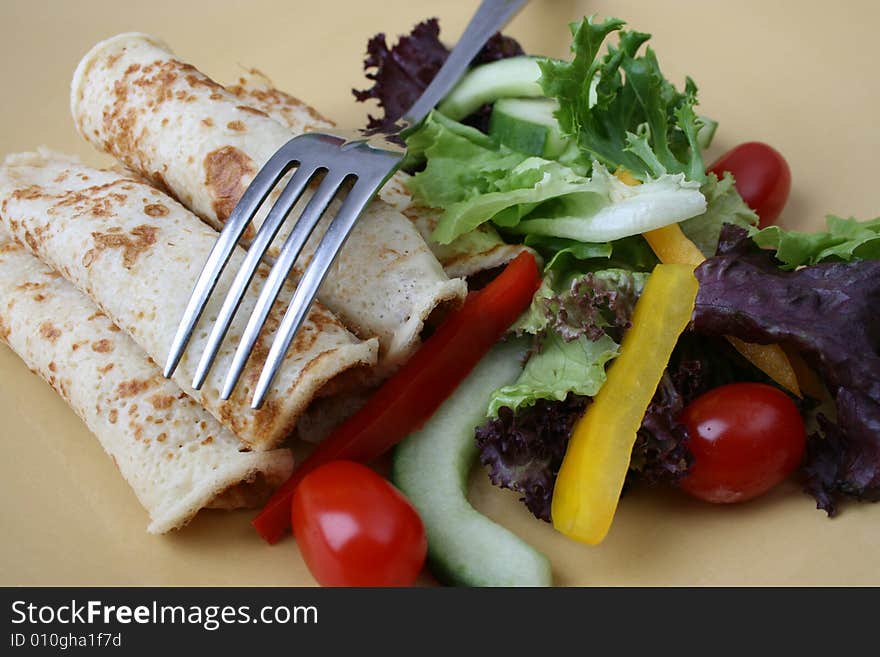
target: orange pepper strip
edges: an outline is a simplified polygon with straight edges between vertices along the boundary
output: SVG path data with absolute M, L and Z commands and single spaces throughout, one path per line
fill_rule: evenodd
M 748 360 L 777 383 L 799 397 L 802 396 L 798 377 L 788 357 L 779 345 L 763 345 L 747 343 L 735 337 L 727 336 L 728 341 Z M 697 266 L 706 259 L 693 242 L 685 236 L 678 224 L 673 224 L 652 231 L 646 232 L 644 236 L 661 262 L 686 264 Z
M 823 400 L 829 398 L 829 394 L 827 390 L 819 377 L 798 352 L 791 348 L 787 347 L 782 347 L 787 356 L 794 370 L 801 389 L 804 393 L 813 398 L 819 400 Z

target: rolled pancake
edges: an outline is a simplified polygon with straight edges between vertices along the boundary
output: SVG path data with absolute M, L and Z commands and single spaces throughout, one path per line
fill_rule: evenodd
M 262 112 L 248 105 L 189 65 L 177 60 L 163 43 L 143 34 L 122 34 L 98 44 L 80 61 L 71 86 L 71 109 L 78 130 L 87 140 L 173 195 L 219 231 L 258 169 L 292 136 L 292 131 Z M 377 199 L 363 214 L 320 290 L 319 298 L 361 337 L 377 336 L 380 342 L 380 365 L 388 372 L 404 361 L 418 344 L 423 325 L 436 312 L 442 314 L 448 305 L 459 305 L 467 291 L 463 281 L 449 279 L 413 225 L 396 210 Z M 307 197 L 294 209 L 268 254 L 274 257 L 305 204 Z M 306 263 L 327 223 L 340 205 L 336 200 L 306 248 L 302 262 Z M 261 225 L 268 207 L 266 203 L 254 224 Z M 244 240 L 254 237 L 252 225 Z
M 164 362 L 196 279 L 216 238 L 216 233 L 178 203 L 156 189 L 111 171 L 95 169 L 46 151 L 10 156 L 0 170 L 0 217 L 11 234 L 93 300 L 120 327 L 156 362 Z M 297 417 L 318 393 L 330 394 L 339 390 L 341 373 L 375 364 L 377 341 L 359 342 L 321 303 L 316 303 L 290 348 L 261 410 L 250 409 L 251 391 L 259 375 L 285 307 L 275 305 L 232 397 L 226 401 L 219 400 L 219 389 L 257 297 L 255 285 L 249 289 L 203 389 L 195 391 L 190 386 L 207 334 L 245 253 L 240 248 L 232 255 L 231 265 L 215 291 L 173 378 L 176 383 L 252 449 L 265 450 L 275 447 L 294 429 Z M 292 291 L 289 285 L 283 289 L 280 302 L 286 306 Z M 267 267 L 261 266 L 256 281 L 268 275 Z
M 184 525 L 205 506 L 254 506 L 261 503 L 267 492 L 286 480 L 292 471 L 293 457 L 287 448 L 261 452 L 240 452 L 240 441 L 171 381 L 164 379 L 155 363 L 93 303 L 59 275 L 29 253 L 0 226 L 0 338 L 61 395 L 95 435 L 149 515 L 148 533 L 164 533 Z
M 466 277 L 502 266 L 528 248 L 521 245 L 505 243 L 494 229 L 486 224 L 447 245 L 443 245 L 433 241 L 431 237 L 441 210 L 414 204 L 406 186 L 408 175 L 398 171 L 378 193 L 381 199 L 405 215 L 411 221 L 444 269 L 449 277 Z M 275 88 L 268 76 L 255 69 L 243 71 L 236 84 L 226 88 L 243 103 L 264 112 L 297 134 L 334 126 L 331 121 L 299 99 Z

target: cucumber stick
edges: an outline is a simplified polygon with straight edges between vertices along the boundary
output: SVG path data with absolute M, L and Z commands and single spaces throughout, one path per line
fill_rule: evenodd
M 513 341 L 498 345 L 479 363 L 468 377 L 436 412 L 421 430 L 407 437 L 393 452 L 392 481 L 409 499 L 418 510 L 425 525 L 428 539 L 428 558 L 434 575 L 448 583 L 466 586 L 549 586 L 552 582 L 550 564 L 545 557 L 508 530 L 495 523 L 472 507 L 466 498 L 469 473 L 477 457 L 474 429 L 485 421 L 489 394 L 499 387 L 513 383 L 521 372 L 522 343 Z
M 562 135 L 558 122 L 554 116 L 559 107 L 558 102 L 553 99 L 541 98 L 503 98 L 495 101 L 490 119 L 489 134 L 506 146 L 519 152 L 555 160 L 568 148 L 570 141 Z
M 461 80 L 438 106 L 438 110 L 449 118 L 458 121 L 480 108 L 484 103 L 491 103 L 501 98 L 514 97 L 539 97 L 544 94 L 538 81 L 541 76 L 538 60 L 532 57 L 520 56 L 501 60 L 475 67 L 466 75 Z

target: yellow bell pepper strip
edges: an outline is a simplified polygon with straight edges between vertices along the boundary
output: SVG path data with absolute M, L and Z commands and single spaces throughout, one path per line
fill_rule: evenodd
M 628 469 L 637 432 L 678 339 L 690 320 L 693 311 L 698 285 L 691 266 L 679 264 L 661 264 L 654 269 L 634 309 L 632 325 L 623 338 L 619 356 L 610 366 L 607 379 L 585 414 L 575 425 L 554 489 L 551 506 L 552 523 L 558 531 L 576 540 L 591 544 L 600 543 L 607 533 L 613 518 Z
M 696 245 L 686 237 L 678 224 L 672 224 L 667 226 L 647 232 L 643 234 L 657 257 L 662 262 L 668 264 L 688 264 L 696 267 L 704 261 L 705 257 Z
M 798 377 L 789 359 L 780 346 L 750 344 L 736 338 L 728 337 L 729 342 L 748 360 L 773 380 L 799 397 L 802 396 Z M 678 224 L 672 224 L 643 234 L 660 262 L 671 264 L 688 264 L 696 267 L 704 261 L 705 257 L 692 241 L 685 235 Z M 641 184 L 630 172 L 623 167 L 619 167 L 614 174 L 621 182 L 631 186 Z
M 754 365 L 776 382 L 797 396 L 802 397 L 798 378 L 789 359 L 779 345 L 762 345 L 748 343 L 732 336 L 726 337 L 733 347 Z M 693 242 L 686 237 L 677 223 L 648 232 L 643 235 L 659 259 L 665 263 L 679 263 L 697 266 L 706 259 Z

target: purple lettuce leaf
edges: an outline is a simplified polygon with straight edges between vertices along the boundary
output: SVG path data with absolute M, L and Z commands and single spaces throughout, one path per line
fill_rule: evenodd
M 368 42 L 364 68 L 367 78 L 374 82 L 369 89 L 351 91 L 359 102 L 376 99 L 384 114 L 378 117 L 369 116 L 368 129 L 389 129 L 412 105 L 431 82 L 447 58 L 449 51 L 439 38 L 440 29 L 437 18 L 431 18 L 416 25 L 409 35 L 400 37 L 396 45 L 389 47 L 384 33 L 377 34 Z M 524 54 L 519 44 L 512 38 L 497 34 L 490 38 L 470 64 L 477 65 Z M 484 107 L 464 122 L 486 131 L 489 113 L 488 109 Z
M 497 416 L 476 429 L 475 435 L 480 454 L 480 462 L 488 468 L 490 479 L 494 485 L 518 492 L 527 507 L 537 518 L 550 522 L 550 510 L 553 488 L 574 423 L 583 413 L 589 401 L 587 397 L 569 394 L 564 401 L 546 400 L 541 399 L 531 406 L 521 407 L 515 414 L 509 407 L 502 407 Z
M 796 348 L 821 376 L 835 400 L 837 416 L 836 425 L 826 418 L 819 421 L 822 436 L 811 436 L 804 469 L 808 491 L 816 497 L 818 507 L 833 515 L 840 495 L 875 501 L 880 499 L 880 312 L 880 261 L 818 264 L 792 271 L 782 271 L 772 253 L 758 248 L 741 228 L 725 226 L 718 253 L 695 270 L 700 284 L 693 317 L 693 330 L 704 335 L 732 335 L 754 343 L 780 343 Z

